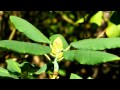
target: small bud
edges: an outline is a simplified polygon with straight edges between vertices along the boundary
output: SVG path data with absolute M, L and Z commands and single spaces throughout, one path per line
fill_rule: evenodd
M 62 41 L 60 37 L 58 37 L 54 40 L 53 45 L 50 45 L 50 46 L 52 50 L 51 55 L 55 57 L 57 56 L 58 60 L 59 59 L 63 57 L 63 45 Z

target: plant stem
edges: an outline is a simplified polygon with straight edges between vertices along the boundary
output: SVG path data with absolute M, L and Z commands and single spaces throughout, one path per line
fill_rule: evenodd
M 56 57 L 53 63 L 54 63 L 54 71 L 58 71 L 59 70 L 59 66 L 57 62 L 57 58 Z
M 14 38 L 16 30 L 15 28 L 10 29 L 12 30 L 12 31 L 9 37 L 9 40 L 12 40 Z
M 57 57 L 56 57 L 53 63 L 54 63 L 54 70 L 53 75 L 51 79 L 55 79 L 58 78 L 59 65 L 58 65 L 57 61 Z

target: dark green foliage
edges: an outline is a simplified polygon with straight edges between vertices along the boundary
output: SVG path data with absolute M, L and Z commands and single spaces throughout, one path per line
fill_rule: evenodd
M 21 32 L 23 32 L 26 36 L 35 41 L 38 42 L 50 43 L 50 42 L 47 37 L 42 34 L 39 30 L 30 23 L 23 19 L 19 17 L 14 16 L 10 16 L 10 19 L 13 24 L 14 24 L 15 28 Z
M 3 40 L 1 41 L 0 42 L 0 47 L 3 48 L 10 50 L 12 50 L 19 53 L 27 53 L 35 55 L 42 55 L 48 53 L 52 52 L 51 51 L 51 48 L 47 46 L 45 46 L 35 43 L 23 42 L 12 40 Z
M 117 56 L 109 53 L 99 51 L 85 50 L 70 50 L 72 51 L 68 51 L 64 52 L 64 58 L 67 60 L 74 61 L 75 59 L 78 63 L 83 64 L 92 65 L 99 64 L 105 62 L 117 60 L 120 60 L 120 57 Z
M 86 39 L 74 42 L 73 41 L 70 45 L 78 49 L 83 49 L 96 50 L 102 50 L 106 49 L 119 48 L 120 46 L 120 38 L 97 38 L 95 39 Z

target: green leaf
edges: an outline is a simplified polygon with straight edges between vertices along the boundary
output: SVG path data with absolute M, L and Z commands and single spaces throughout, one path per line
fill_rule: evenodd
M 14 25 L 16 29 L 23 33 L 29 38 L 37 42 L 39 42 L 50 43 L 49 39 L 38 30 L 37 28 L 27 21 L 19 17 L 15 16 L 10 16 L 10 20 Z
M 102 63 L 116 60 L 120 60 L 120 57 L 117 56 L 112 54 L 100 51 L 86 50 L 72 50 L 70 51 L 65 51 L 64 54 L 64 59 L 67 60 L 74 61 L 74 60 L 81 64 L 93 65 Z M 72 54 L 72 59 L 71 57 Z
M 20 79 L 15 75 L 12 75 L 8 72 L 9 71 L 1 67 L 0 68 L 0 76 L 4 77 L 8 77 L 16 79 Z
M 10 76 L 10 75 L 7 69 L 5 69 L 1 67 L 0 68 L 0 76 Z
M 70 79 L 83 79 L 83 78 L 76 74 L 72 73 L 71 72 Z
M 120 46 L 120 38 L 96 38 L 94 39 L 87 39 L 81 40 L 74 42 L 73 41 L 70 45 L 74 47 L 74 48 L 81 49 L 97 50 L 101 50 L 115 48 L 119 48 Z
M 88 15 L 87 13 L 85 16 L 81 18 L 76 21 L 76 24 L 81 23 L 82 23 L 87 19 Z
M 75 24 L 82 23 L 84 22 L 84 17 L 82 18 L 81 18 L 75 22 L 77 23 Z
M 63 52 L 63 56 L 65 59 L 70 61 L 74 61 L 75 58 L 74 53 L 76 51 L 72 50 L 68 50 L 70 51 L 65 51 Z
M 64 76 L 66 76 L 66 74 L 65 70 L 59 69 L 59 73 L 58 71 L 59 75 Z
M 98 11 L 96 14 L 91 17 L 90 22 L 90 23 L 94 23 L 98 25 L 99 26 L 101 26 L 102 22 L 103 11 Z
M 19 63 L 17 63 L 17 62 L 10 59 L 8 59 L 7 61 L 6 59 L 7 65 L 7 69 L 11 72 L 16 73 L 14 72 L 21 73 L 21 69 L 19 67 Z
M 120 37 L 120 24 L 117 25 L 109 21 L 108 24 L 107 28 L 106 29 L 106 35 L 109 37 Z
M 0 42 L 0 47 L 3 48 L 7 49 L 12 50 L 19 53 L 27 53 L 35 55 L 42 55 L 48 53 L 52 52 L 51 51 L 51 48 L 47 46 L 45 46 L 35 43 L 23 42 L 12 40 L 3 40 L 1 41 Z
M 37 72 L 34 73 L 36 74 L 40 74 L 46 71 L 47 67 L 46 63 L 44 66 L 40 68 Z
M 53 43 L 56 38 L 59 37 L 60 37 L 63 43 L 63 47 L 64 49 L 68 47 L 68 44 L 64 37 L 60 34 L 56 34 L 50 37 L 50 41 Z

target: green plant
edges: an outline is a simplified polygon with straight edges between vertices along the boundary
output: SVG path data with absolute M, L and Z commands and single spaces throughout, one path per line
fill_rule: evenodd
M 113 54 L 107 53 L 108 52 L 103 52 L 103 50 L 108 49 L 115 48 L 119 48 L 120 46 L 120 38 L 103 38 L 87 39 L 76 41 L 69 44 L 67 42 L 64 37 L 60 34 L 56 34 L 48 38 L 39 31 L 41 30 L 39 30 L 31 24 L 25 20 L 19 17 L 15 16 L 10 16 L 10 20 L 16 29 L 23 33 L 30 39 L 36 42 L 36 43 L 25 42 L 12 40 L 1 40 L 0 43 L 0 47 L 1 49 L 10 50 L 20 53 L 26 53 L 34 55 L 43 55 L 48 59 L 49 63 L 53 63 L 54 67 L 53 73 L 52 74 L 50 78 L 53 79 L 60 78 L 58 77 L 59 67 L 59 62 L 67 60 L 71 61 L 75 61 L 81 64 L 92 65 L 100 64 L 101 63 L 108 62 L 116 60 L 120 60 L 120 57 Z M 21 63 L 16 62 L 11 59 L 7 59 L 9 60 L 6 60 L 7 66 L 7 68 L 0 68 L 0 76 L 4 77 L 8 77 L 16 79 L 23 79 L 25 78 L 32 79 L 36 78 L 36 75 L 38 75 L 44 72 L 48 69 L 47 66 L 48 63 L 47 63 L 42 67 L 39 68 L 35 66 L 35 65 L 25 61 Z M 82 79 L 78 75 L 71 73 L 70 79 Z M 101 15 L 101 12 L 98 13 Z M 87 79 L 91 79 L 90 77 Z M 72 50 L 71 48 L 72 46 Z

